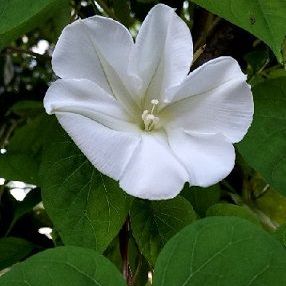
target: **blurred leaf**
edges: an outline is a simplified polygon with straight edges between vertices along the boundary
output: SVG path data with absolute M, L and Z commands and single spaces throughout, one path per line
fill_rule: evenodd
M 17 221 L 24 215 L 32 211 L 34 206 L 41 202 L 41 193 L 39 188 L 34 188 L 36 189 L 32 189 L 26 196 L 23 201 L 19 202 L 18 203 L 15 207 L 15 209 L 13 219 L 11 223 L 7 232 L 7 234 L 9 233 Z
M 221 286 L 244 286 L 248 285 L 255 286 L 268 285 L 277 286 L 286 285 L 286 252 L 282 245 L 278 242 L 269 234 L 264 231 L 254 224 L 242 219 L 231 217 L 213 217 L 200 220 L 185 228 L 169 241 L 160 254 L 155 267 L 154 286 L 182 285 L 187 286 L 199 286 L 203 285 L 214 286 L 220 285 Z
M 24 262 L 13 267 L 10 271 L 0 278 L 0 282 L 1 286 L 12 285 L 23 286 L 27 285 L 36 286 L 50 285 L 73 286 L 80 285 L 93 286 L 122 286 L 126 285 L 122 276 L 112 263 L 102 256 L 91 250 L 77 247 L 58 247 L 58 248 L 47 250 L 31 257 Z
M 62 3 L 58 3 L 58 7 L 54 14 L 46 24 L 42 26 L 41 27 L 43 35 L 44 38 L 51 42 L 56 42 L 64 27 L 68 24 L 69 24 L 71 17 L 71 10 L 69 6 L 69 1 L 65 0 L 57 0 L 58 2 L 62 1 Z
M 277 224 L 282 224 L 286 223 L 286 198 L 276 191 L 272 189 L 268 189 L 267 192 L 260 197 L 255 200 L 255 203 L 258 208 L 263 211 L 263 213 L 267 215 L 271 220 Z
M 41 161 L 42 150 L 44 145 L 49 143 L 52 139 L 54 127 L 57 123 L 51 118 L 46 115 L 42 115 L 32 120 L 22 127 L 16 129 L 14 134 L 10 140 L 5 154 L 0 154 L 0 177 L 3 177 L 9 180 L 17 180 L 39 185 L 38 170 L 39 172 L 39 165 Z
M 254 119 L 251 128 L 242 142 L 238 146 L 240 152 L 248 163 L 261 174 L 271 186 L 285 194 L 286 194 L 286 138 L 286 112 L 286 92 L 285 88 L 286 82 L 286 77 L 282 77 L 280 78 L 268 80 L 263 83 L 256 85 L 253 89 L 255 108 Z
M 220 186 L 217 184 L 207 188 L 193 187 L 190 188 L 189 186 L 185 187 L 182 193 L 182 196 L 189 200 L 191 203 L 194 209 L 199 215 L 199 216 L 204 217 L 207 209 L 214 204 L 218 202 L 219 202 L 221 194 L 221 190 Z
M 235 205 L 226 203 L 219 203 L 212 206 L 207 210 L 206 215 L 207 216 L 234 216 L 242 218 L 247 220 L 253 223 L 260 225 L 260 223 L 256 215 L 249 209 L 245 207 Z
M 116 18 L 123 24 L 127 27 L 130 27 L 132 23 L 132 19 L 130 17 L 130 1 L 126 0 L 113 0 L 113 7 Z
M 150 263 L 154 265 L 158 255 L 160 253 L 161 249 L 168 240 L 180 230 L 187 225 L 191 223 L 196 219 L 196 215 L 190 203 L 182 197 L 177 197 L 170 200 L 160 201 L 134 200 L 130 216 L 133 235 L 138 245 L 140 250 Z
M 44 205 L 63 241 L 67 245 L 75 245 L 92 248 L 103 252 L 118 233 L 124 222 L 129 210 L 130 200 L 128 196 L 120 189 L 118 183 L 98 172 L 62 129 L 54 130 L 53 142 L 46 149 L 44 153 L 43 163 L 41 167 L 42 181 L 42 193 Z
M 23 100 L 15 103 L 10 109 L 10 111 L 22 117 L 26 117 L 26 118 L 30 117 L 31 118 L 37 116 L 38 116 L 43 113 L 43 103 L 38 101 L 27 100 Z
M 22 260 L 28 256 L 32 251 L 35 247 L 35 245 L 23 239 L 14 237 L 8 237 L 6 238 L 1 238 L 0 241 L 0 270 L 1 270 L 14 264 Z M 0 279 L 0 283 L 1 285 L 1 281 Z
M 263 41 L 271 48 L 280 62 L 283 60 L 281 51 L 283 47 L 284 39 L 286 35 L 286 2 L 283 0 L 268 1 L 270 0 L 251 0 L 253 1 L 245 0 L 236 1 L 222 0 L 218 1 L 208 0 L 194 0 L 195 3 L 215 14 L 250 32 Z
M 56 12 L 66 7 L 68 2 L 65 0 L 26 0 L 24 4 L 22 0 L 8 0 L 0 2 L 0 9 L 1 13 L 0 20 L 0 49 L 23 34 L 28 32 L 35 28 L 44 24 L 46 20 L 54 16 Z

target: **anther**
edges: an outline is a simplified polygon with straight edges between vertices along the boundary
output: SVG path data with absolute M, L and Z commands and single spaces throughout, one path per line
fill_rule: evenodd
M 153 114 L 154 111 L 157 104 L 158 105 L 159 104 L 159 100 L 157 99 L 152 99 L 151 102 L 152 106 L 153 105 L 151 110 L 151 114 Z
M 159 104 L 159 100 L 157 99 L 152 99 L 151 102 L 152 105 L 158 105 Z
M 142 114 L 142 119 L 143 121 L 146 120 L 147 115 L 148 117 L 149 111 L 148 110 L 144 110 Z
M 153 114 L 149 114 L 146 116 L 146 120 L 149 121 L 153 121 L 155 117 Z

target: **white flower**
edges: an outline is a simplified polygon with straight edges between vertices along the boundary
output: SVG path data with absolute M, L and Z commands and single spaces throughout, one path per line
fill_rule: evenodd
M 242 139 L 251 123 L 253 114 L 253 101 L 250 88 L 237 62 L 232 57 L 220 57 L 210 61 L 189 74 L 193 50 L 191 34 L 187 26 L 176 14 L 172 8 L 159 4 L 151 10 L 143 23 L 135 42 L 126 28 L 116 21 L 98 16 L 76 21 L 64 29 L 57 43 L 52 60 L 53 70 L 61 78 L 52 84 L 47 93 L 44 102 L 47 113 L 56 115 L 60 123 L 85 155 L 98 170 L 114 179 L 119 180 L 121 188 L 131 195 L 148 199 L 166 199 L 174 197 L 180 192 L 186 181 L 193 185 L 207 187 L 221 180 L 228 175 L 234 166 L 235 152 L 232 144 Z

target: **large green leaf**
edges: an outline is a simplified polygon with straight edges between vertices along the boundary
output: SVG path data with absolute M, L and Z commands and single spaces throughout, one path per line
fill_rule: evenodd
M 112 263 L 102 256 L 91 250 L 77 247 L 60 247 L 42 252 L 13 267 L 7 274 L 0 278 L 0 286 L 10 286 L 24 286 L 28 285 L 33 286 L 54 285 L 69 286 L 77 286 L 81 285 L 88 286 L 122 286 L 126 285 L 122 276 Z
M 241 1 L 233 0 L 222 0 L 218 1 L 210 0 L 194 0 L 195 3 L 215 14 L 220 16 L 248 31 L 265 42 L 273 51 L 280 62 L 282 62 L 282 52 L 281 52 L 286 34 L 286 4 L 285 0 L 277 0 L 273 1 L 267 0 L 239 0 Z
M 231 217 L 214 217 L 200 220 L 185 228 L 168 242 L 158 258 L 155 269 L 154 282 L 153 286 L 184 286 L 199 286 L 203 285 L 214 286 L 247 286 L 245 285 L 258 286 L 266 285 L 277 286 L 286 285 L 286 252 L 282 245 L 269 234 L 262 230 L 254 224 L 242 219 Z
M 239 145 L 239 151 L 247 162 L 254 168 L 275 188 L 286 194 L 286 139 L 286 92 L 285 88 L 286 84 L 286 77 L 282 77 L 276 79 L 268 80 L 255 86 L 253 90 L 255 106 L 255 111 L 253 123 L 246 137 Z
M 48 146 L 45 152 L 41 169 L 42 179 L 42 193 L 44 205 L 48 213 L 56 227 L 64 243 L 68 245 L 74 245 L 92 248 L 102 252 L 117 234 L 122 226 L 129 211 L 130 200 L 128 196 L 119 188 L 118 183 L 98 172 L 95 168 L 86 158 L 72 141 L 67 134 L 61 130 L 54 130 L 53 142 Z
M 161 201 L 154 201 L 138 200 L 134 201 L 131 211 L 131 223 L 133 235 L 138 245 L 140 250 L 152 265 L 154 265 L 157 257 L 165 243 L 182 228 L 191 223 L 196 219 L 196 215 L 190 203 L 182 197 L 177 197 L 171 200 Z
M 7 44 L 23 34 L 30 31 L 34 28 L 43 25 L 45 21 L 55 15 L 56 12 L 62 10 L 64 6 L 66 9 L 68 1 L 64 0 L 25 0 L 23 3 L 23 0 L 7 0 L 3 1 L 0 1 L 0 49 L 4 47 Z
M 1 238 L 0 241 L 0 270 L 1 270 L 14 264 L 27 257 L 32 251 L 35 247 L 35 245 L 23 239 L 14 237 L 9 237 L 5 238 Z

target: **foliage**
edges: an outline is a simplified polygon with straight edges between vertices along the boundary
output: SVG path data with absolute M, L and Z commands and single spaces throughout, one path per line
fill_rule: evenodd
M 0 2 L 0 223 L 0 285 L 152 285 L 270 285 L 277 286 L 286 284 L 285 268 L 286 264 L 285 236 L 286 210 L 286 144 L 285 121 L 286 72 L 284 68 L 286 52 L 286 5 L 284 0 L 222 1 L 200 0 L 188 1 L 122 0 L 78 1 L 52 0 L 31 1 L 8 0 Z M 62 28 L 77 19 L 94 15 L 109 16 L 121 22 L 135 35 L 140 24 L 152 6 L 160 2 L 173 6 L 191 29 L 196 50 L 207 45 L 193 64 L 192 68 L 220 55 L 230 55 L 236 58 L 247 75 L 253 91 L 255 106 L 254 121 L 245 139 L 236 146 L 238 157 L 234 170 L 226 179 L 215 185 L 205 189 L 186 186 L 178 197 L 165 201 L 150 201 L 131 198 L 121 190 L 117 182 L 103 175 L 93 167 L 52 116 L 47 116 L 43 108 L 42 101 L 49 84 L 55 79 L 51 67 L 51 54 Z M 52 229 L 52 235 L 48 237 L 42 234 L 42 229 Z M 19 194 L 27 195 L 19 202 Z

